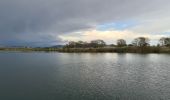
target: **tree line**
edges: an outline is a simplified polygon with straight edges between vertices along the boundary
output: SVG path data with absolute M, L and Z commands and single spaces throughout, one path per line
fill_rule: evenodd
M 67 42 L 69 43 L 65 45 L 65 48 L 101 48 L 107 46 L 106 42 L 100 39 L 96 39 L 98 40 L 93 40 L 89 42 L 79 41 L 77 42 L 73 41 Z M 113 44 L 109 46 L 122 47 L 128 46 L 141 47 L 149 47 L 150 45 L 150 39 L 146 37 L 138 37 L 134 39 L 131 43 L 132 44 L 127 44 L 125 39 L 119 39 L 116 41 L 116 45 Z M 159 47 L 161 46 L 166 47 L 170 47 L 170 37 L 163 37 L 161 38 L 160 38 L 158 43 L 157 46 Z

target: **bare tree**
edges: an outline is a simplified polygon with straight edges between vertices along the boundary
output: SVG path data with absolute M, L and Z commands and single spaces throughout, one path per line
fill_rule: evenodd
M 150 42 L 149 38 L 143 37 L 139 37 L 135 39 L 134 39 L 132 43 L 134 46 L 143 47 L 151 45 L 148 43 Z
M 123 39 L 118 39 L 117 42 L 117 46 L 123 47 L 121 46 L 126 46 L 126 41 Z
M 162 37 L 159 41 L 160 45 L 163 46 L 170 46 L 170 38 L 168 37 Z

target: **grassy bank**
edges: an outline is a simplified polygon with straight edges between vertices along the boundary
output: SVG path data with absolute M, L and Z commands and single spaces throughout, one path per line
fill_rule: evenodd
M 160 47 L 112 47 L 110 48 L 64 48 L 57 50 L 60 52 L 68 52 L 72 53 L 70 52 L 76 52 L 74 53 L 79 52 L 108 52 L 123 53 L 170 53 L 170 48 Z
M 39 52 L 37 51 L 53 52 L 63 52 L 74 53 L 87 52 L 91 52 L 93 53 L 98 52 L 105 53 L 109 52 L 120 53 L 170 53 L 170 48 L 166 47 L 112 47 L 108 48 L 105 47 L 101 48 L 0 48 L 0 51 L 26 51 L 24 52 L 31 51 L 35 51 Z

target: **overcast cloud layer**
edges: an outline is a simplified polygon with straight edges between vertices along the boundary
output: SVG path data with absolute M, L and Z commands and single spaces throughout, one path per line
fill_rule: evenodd
M 100 30 L 96 29 L 101 25 L 104 25 L 108 23 L 123 23 L 128 26 L 127 22 L 131 21 L 135 23 L 134 25 L 128 25 L 130 26 L 123 29 L 118 29 L 119 26 L 115 26 L 111 29 L 106 27 L 106 29 L 101 31 L 111 31 L 110 35 L 116 36 L 120 33 L 113 33 L 116 31 L 123 32 L 128 34 L 130 32 L 137 36 L 144 34 L 151 36 L 157 35 L 164 36 L 168 36 L 170 31 L 170 17 L 169 19 L 170 13 L 169 11 L 170 7 L 170 0 L 0 0 L 0 45 L 18 45 L 41 46 L 49 45 L 62 44 L 66 40 L 68 36 L 73 38 L 77 38 L 88 32 L 89 34 L 97 34 L 92 36 L 96 36 Z M 130 39 L 127 34 L 126 39 Z M 111 41 L 107 38 L 107 40 Z

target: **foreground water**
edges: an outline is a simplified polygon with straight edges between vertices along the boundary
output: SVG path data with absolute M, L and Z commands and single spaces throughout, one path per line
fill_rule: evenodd
M 127 54 L 105 53 L 40 53 L 32 53 L 10 52 L 0 52 L 0 100 L 170 100 L 170 55 L 162 54 Z

